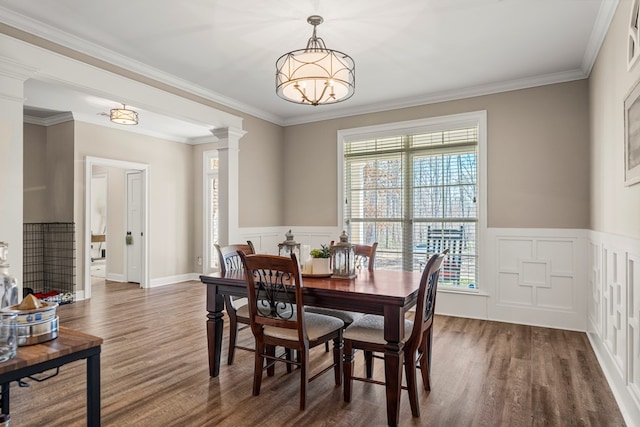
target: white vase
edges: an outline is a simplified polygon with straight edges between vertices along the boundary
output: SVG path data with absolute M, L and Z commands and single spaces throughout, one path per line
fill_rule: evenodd
M 330 258 L 312 258 L 312 274 L 316 275 L 323 274 L 331 274 L 330 263 Z

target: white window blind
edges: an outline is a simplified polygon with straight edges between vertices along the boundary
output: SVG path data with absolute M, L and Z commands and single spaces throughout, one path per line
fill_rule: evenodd
M 430 255 L 448 248 L 449 252 L 440 277 L 440 285 L 471 289 L 477 289 L 477 246 L 476 242 L 478 218 L 477 194 L 478 126 L 467 126 L 458 128 L 416 133 L 401 133 L 394 136 L 348 141 L 344 143 L 344 171 L 345 219 L 351 239 L 355 243 L 370 244 L 377 241 L 379 245 L 376 260 L 376 268 L 407 270 L 422 269 Z
M 206 164 L 206 179 L 209 205 L 206 213 L 208 216 L 208 226 L 209 234 L 208 238 L 209 246 L 209 265 L 215 269 L 219 268 L 218 263 L 218 256 L 214 244 L 218 244 L 219 234 L 219 179 L 218 172 L 219 170 L 217 157 L 208 157 Z

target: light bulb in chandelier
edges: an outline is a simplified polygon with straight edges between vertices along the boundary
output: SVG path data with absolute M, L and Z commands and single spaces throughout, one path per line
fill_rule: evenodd
M 276 62 L 276 94 L 289 102 L 312 105 L 329 104 L 340 102 L 350 98 L 355 93 L 355 63 L 350 56 L 339 51 L 328 49 L 322 39 L 316 36 L 316 27 L 323 22 L 323 18 L 316 15 L 308 17 L 307 22 L 313 26 L 313 33 L 305 49 L 296 50 L 282 55 Z

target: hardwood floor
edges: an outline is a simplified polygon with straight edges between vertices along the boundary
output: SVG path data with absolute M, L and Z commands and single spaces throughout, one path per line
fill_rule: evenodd
M 299 378 L 296 371 L 287 375 L 284 366 L 276 367 L 276 376 L 263 379 L 261 396 L 251 397 L 253 353 L 237 350 L 234 366 L 222 365 L 219 378 L 208 377 L 205 325 L 205 287 L 199 282 L 189 282 L 146 290 L 135 285 L 98 281 L 93 284 L 93 299 L 61 306 L 58 311 L 62 325 L 104 338 L 101 363 L 102 381 L 102 425 L 111 426 L 377 426 L 386 424 L 384 387 L 354 381 L 353 400 L 349 405 L 342 402 L 342 389 L 334 387 L 332 374 L 326 374 L 310 384 L 307 397 L 307 411 L 299 412 Z M 420 390 L 421 418 L 412 418 L 406 391 L 402 394 L 400 424 L 406 426 L 622 426 L 624 421 L 584 333 L 442 316 L 436 316 L 431 393 Z M 28 380 L 28 389 L 11 384 L 11 426 L 85 426 L 85 361 L 64 366 L 57 377 L 41 383 Z M 312 368 L 328 362 L 331 356 L 321 347 L 312 351 Z M 253 341 L 250 331 L 243 331 L 238 338 L 247 346 Z M 362 356 L 357 354 L 356 373 L 363 374 Z M 382 363 L 377 360 L 376 377 L 383 379 Z M 225 328 L 224 356 L 228 336 Z

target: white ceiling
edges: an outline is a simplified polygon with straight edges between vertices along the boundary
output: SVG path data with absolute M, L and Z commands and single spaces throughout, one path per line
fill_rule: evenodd
M 587 77 L 617 4 L 617 0 L 280 0 L 273 1 L 243 0 L 194 0 L 166 3 L 155 0 L 116 0 L 98 2 L 82 0 L 0 0 L 0 22 L 59 43 L 63 45 L 281 125 L 300 123 L 571 80 Z M 304 48 L 313 28 L 305 20 L 311 14 L 323 15 L 325 21 L 317 30 L 329 48 L 343 51 L 354 58 L 356 65 L 356 91 L 352 98 L 340 104 L 316 107 L 290 103 L 277 97 L 274 88 L 276 59 L 287 51 Z M 29 81 L 26 88 L 28 107 L 59 109 L 37 105 L 40 90 L 60 98 L 69 98 L 69 106 L 62 110 L 103 120 L 98 114 L 116 106 L 118 100 L 94 99 L 94 105 L 80 100 L 78 93 Z M 141 121 L 159 126 L 166 121 L 150 112 L 141 111 Z M 183 129 L 185 139 L 206 131 L 187 127 Z

